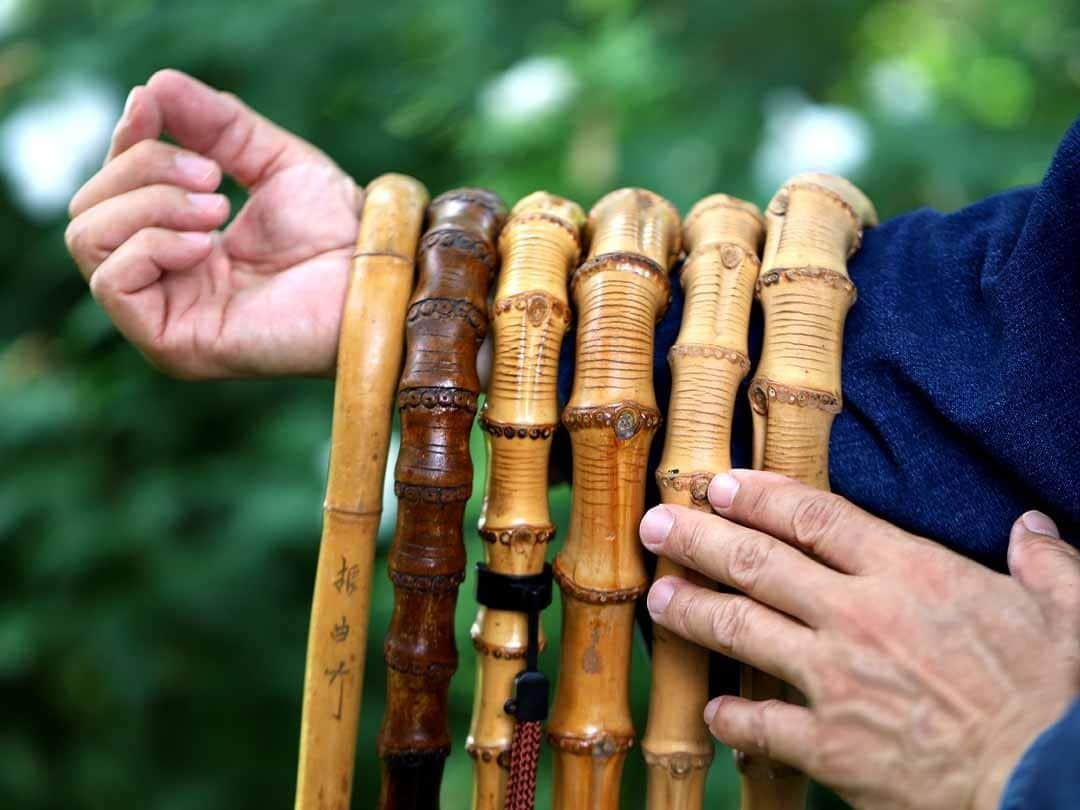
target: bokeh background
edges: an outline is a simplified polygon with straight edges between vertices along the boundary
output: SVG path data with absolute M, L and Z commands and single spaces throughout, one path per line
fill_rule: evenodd
M 321 146 L 361 183 L 389 169 L 415 174 L 435 192 L 460 184 L 488 184 L 509 201 L 540 187 L 588 204 L 613 187 L 630 183 L 653 188 L 685 210 L 700 196 L 720 190 L 765 203 L 779 182 L 795 171 L 816 167 L 847 174 L 866 189 L 885 218 L 923 204 L 951 210 L 986 194 L 1038 180 L 1080 102 L 1080 5 L 1062 0 L 914 2 L 716 3 L 697 1 L 571 0 L 565 3 L 285 0 L 0 0 L 0 594 L 0 808 L 133 807 L 164 810 L 291 807 L 304 651 L 330 428 L 332 383 L 306 380 L 193 384 L 163 378 L 119 338 L 89 296 L 63 247 L 66 200 L 99 164 L 128 88 L 163 66 L 177 67 L 237 94 L 271 118 Z M 390 611 L 383 530 L 354 807 L 373 806 L 378 777 L 373 738 L 383 704 L 379 641 Z M 475 610 L 470 576 L 457 609 L 462 665 L 451 689 L 456 745 L 444 782 L 444 807 L 465 807 L 469 797 L 470 763 L 463 750 L 474 672 L 467 631 Z M 736 807 L 731 757 L 720 750 L 710 780 L 710 807 Z M 649 669 L 640 644 L 634 658 L 634 710 L 643 729 Z M 628 763 L 624 807 L 642 807 L 643 766 L 636 748 Z M 555 489 L 556 518 L 565 527 L 569 490 Z M 558 644 L 551 644 L 542 664 L 554 673 Z M 557 607 L 545 621 L 554 642 L 558 631 Z M 821 792 L 816 806 L 841 806 Z M 469 533 L 472 560 L 481 546 Z

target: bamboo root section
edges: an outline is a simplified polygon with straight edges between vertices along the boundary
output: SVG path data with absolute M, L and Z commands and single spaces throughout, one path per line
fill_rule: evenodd
M 652 383 L 653 330 L 669 299 L 668 273 L 680 247 L 679 218 L 674 206 L 651 192 L 633 188 L 609 193 L 591 209 L 588 224 L 591 246 L 588 258 L 572 275 L 571 290 L 579 315 L 574 386 L 561 421 L 569 429 L 573 452 L 573 489 L 569 536 L 553 567 L 564 604 L 560 670 L 548 738 L 554 748 L 554 806 L 556 810 L 615 810 L 619 805 L 619 786 L 625 757 L 634 740 L 628 695 L 634 604 L 647 588 L 647 578 L 636 530 L 644 507 L 644 488 L 648 450 L 660 419 Z
M 480 424 L 486 435 L 488 462 L 486 492 L 478 530 L 486 545 L 486 561 L 494 573 L 517 575 L 539 574 L 544 566 L 547 549 L 555 533 L 548 506 L 548 472 L 552 438 L 558 425 L 557 376 L 560 347 L 571 320 L 566 278 L 579 259 L 584 212 L 575 203 L 539 191 L 518 202 L 500 236 L 501 273 L 494 301 L 492 323 L 494 343 L 493 371 Z M 504 810 L 514 719 L 504 708 L 512 692 L 514 678 L 524 667 L 528 633 L 526 615 L 481 606 L 470 634 L 478 657 L 472 721 L 466 747 L 474 762 L 473 807 L 477 810 Z
M 767 237 L 757 289 L 766 320 L 761 360 L 749 391 L 754 423 L 754 467 L 780 473 L 821 489 L 829 489 L 828 466 L 829 437 L 834 416 L 841 410 L 841 366 L 843 331 L 846 315 L 856 295 L 847 271 L 847 260 L 859 248 L 864 227 L 876 225 L 876 214 L 870 201 L 850 182 L 832 175 L 806 174 L 793 177 L 775 194 L 766 212 Z M 800 810 L 805 806 L 807 777 L 780 763 L 739 753 L 736 758 L 742 775 L 743 810 Z M 793 702 L 803 700 L 795 689 L 763 673 L 744 666 L 741 694 L 755 700 L 778 698 Z
M 685 304 L 679 335 L 669 353 L 672 387 L 664 449 L 656 476 L 662 502 L 710 511 L 706 490 L 714 474 L 730 469 L 730 442 L 734 402 L 738 389 L 750 366 L 747 351 L 747 332 L 765 223 L 755 205 L 717 193 L 698 202 L 684 221 L 684 242 L 689 253 L 681 272 Z M 648 769 L 648 810 L 699 810 L 703 807 L 706 773 L 713 757 L 713 742 L 702 715 L 708 696 L 708 651 L 654 624 L 651 691 L 648 724 L 641 746 Z M 699 575 L 665 558 L 658 558 L 655 578 L 670 575 L 702 582 Z
M 468 444 L 480 386 L 476 366 L 476 354 L 488 326 L 487 294 L 496 265 L 495 241 L 506 213 L 501 201 L 488 191 L 464 188 L 438 196 L 429 207 L 429 227 L 420 243 L 418 285 L 407 313 L 407 356 L 398 394 L 402 439 L 395 475 L 395 491 L 399 500 L 398 520 L 388 563 L 394 590 L 394 607 L 383 650 L 387 669 L 387 706 L 377 743 L 383 769 L 379 805 L 384 810 L 421 810 L 438 808 L 443 767 L 450 748 L 447 698 L 449 681 L 457 666 L 453 619 L 458 588 L 464 576 L 465 554 L 461 531 L 465 505 L 471 493 L 473 470 Z
M 374 180 L 367 188 L 340 331 L 329 472 L 307 650 L 295 809 L 348 808 L 350 800 L 368 628 L 375 544 L 382 508 L 382 491 L 391 430 L 393 398 L 401 366 L 406 306 L 412 290 L 415 253 L 428 196 L 424 186 L 412 178 L 388 173 Z

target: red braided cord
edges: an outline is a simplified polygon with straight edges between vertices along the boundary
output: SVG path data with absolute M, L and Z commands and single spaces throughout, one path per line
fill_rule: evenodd
M 516 722 L 511 744 L 510 773 L 506 796 L 505 810 L 533 810 L 535 802 L 537 768 L 542 736 L 540 721 Z

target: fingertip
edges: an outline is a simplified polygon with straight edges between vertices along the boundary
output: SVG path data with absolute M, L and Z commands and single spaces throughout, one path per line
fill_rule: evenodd
M 708 496 L 711 506 L 716 510 L 725 510 L 731 507 L 740 485 L 739 480 L 729 473 L 722 473 L 713 477 L 708 488 Z
M 196 153 L 187 151 L 179 151 L 174 158 L 174 165 L 186 183 L 193 188 L 209 190 L 215 189 L 220 185 L 222 178 L 222 171 L 220 165 L 214 160 Z
M 154 72 L 146 82 L 146 86 L 153 91 L 166 90 L 170 90 L 174 89 L 179 85 L 196 83 L 202 84 L 182 71 L 172 68 L 162 68 Z
M 707 703 L 704 709 L 703 716 L 706 725 L 711 727 L 714 719 L 718 711 L 723 698 L 721 697 L 714 698 Z
M 648 593 L 646 605 L 651 615 L 655 618 L 663 614 L 674 594 L 678 580 L 673 577 L 662 577 L 653 584 Z
M 1061 539 L 1061 535 L 1054 521 L 1047 515 L 1037 510 L 1029 510 L 1020 517 L 1019 522 L 1030 532 L 1051 537 L 1057 539 Z
M 130 91 L 125 103 L 124 110 L 114 129 L 111 145 L 105 161 L 107 163 L 140 141 L 156 138 L 161 134 L 161 121 L 144 85 L 137 85 Z
M 651 551 L 655 551 L 662 547 L 674 524 L 675 518 L 671 510 L 662 505 L 651 509 L 644 515 L 639 525 L 639 532 L 642 543 Z
M 208 251 L 213 246 L 213 234 L 208 232 L 198 231 L 183 231 L 177 233 L 177 235 L 185 247 L 194 252 Z
M 119 121 L 119 123 L 125 123 L 131 116 L 136 103 L 139 92 L 143 89 L 143 85 L 136 85 L 130 90 L 125 102 Z
M 228 214 L 230 206 L 228 197 L 224 194 L 210 193 L 188 193 L 187 198 L 190 205 L 195 212 L 216 223 L 223 221 Z

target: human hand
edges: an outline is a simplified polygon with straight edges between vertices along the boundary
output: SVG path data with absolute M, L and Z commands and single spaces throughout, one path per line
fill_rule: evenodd
M 655 622 L 699 644 L 741 660 L 793 684 L 807 696 L 808 706 L 723 696 L 707 704 L 706 720 L 717 739 L 736 749 L 786 762 L 828 785 L 857 808 L 996 809 L 1005 782 L 1030 742 L 1059 717 L 1080 691 L 1080 552 L 1058 539 L 1055 525 L 1041 513 L 1028 512 L 1012 527 L 1008 558 L 1011 576 L 1002 575 L 874 517 L 837 496 L 812 489 L 775 474 L 742 470 L 713 478 L 708 494 L 717 516 L 675 506 L 654 507 L 641 522 L 642 541 L 649 549 L 737 589 L 741 594 L 718 593 L 669 576 L 655 582 L 647 604 Z
M 76 193 L 70 204 L 66 243 L 94 296 L 119 328 L 157 367 L 174 376 L 191 379 L 285 375 L 333 375 L 340 321 L 363 195 L 357 184 L 321 151 L 263 118 L 234 97 L 217 91 L 180 72 L 165 69 L 132 90 L 103 168 Z M 229 215 L 228 198 L 215 192 L 225 172 L 233 177 L 250 195 L 236 217 L 220 232 Z M 158 139 L 166 132 L 180 147 Z

